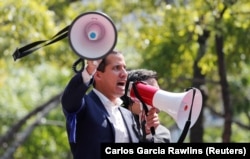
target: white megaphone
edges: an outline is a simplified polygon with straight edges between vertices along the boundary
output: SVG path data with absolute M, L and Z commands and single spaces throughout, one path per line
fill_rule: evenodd
M 117 31 L 115 26 L 112 21 L 106 14 L 99 12 L 86 12 L 77 17 L 72 23 L 70 27 L 68 36 L 70 45 L 74 52 L 82 58 L 92 60 L 100 59 L 102 58 L 107 54 L 112 51 L 116 44 L 117 40 Z
M 193 88 L 187 91 L 182 93 L 178 93 L 168 92 L 154 87 L 145 83 L 141 82 L 135 82 L 137 83 L 130 82 L 128 89 L 128 93 L 127 95 L 132 98 L 137 98 L 136 93 L 137 92 L 144 103 L 167 113 L 175 120 L 179 128 L 183 130 L 187 121 L 188 121 L 189 117 L 191 117 L 190 121 L 191 121 L 190 125 L 189 129 L 190 128 L 194 125 L 198 118 L 202 107 L 202 95 L 199 89 L 195 88 Z M 135 88 L 136 90 L 133 89 Z

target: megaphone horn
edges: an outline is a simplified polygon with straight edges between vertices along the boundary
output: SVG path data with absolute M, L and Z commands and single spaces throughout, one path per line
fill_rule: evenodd
M 130 82 L 128 89 L 128 96 L 134 98 L 136 97 L 135 92 L 133 89 L 132 85 L 135 84 L 135 87 L 143 102 L 148 105 L 154 107 L 155 107 L 167 113 L 175 120 L 177 124 L 180 129 L 184 129 L 186 122 L 189 118 L 190 112 L 191 110 L 191 119 L 190 128 L 194 125 L 198 118 L 201 110 L 202 104 L 202 95 L 199 89 L 195 88 L 190 89 L 185 92 L 179 93 L 170 92 L 159 89 L 147 84 L 140 82 L 135 82 L 137 83 Z
M 117 30 L 110 17 L 109 18 L 106 14 L 99 12 L 87 12 L 78 16 L 72 23 L 69 30 L 69 34 L 68 36 L 70 45 L 74 52 L 79 56 L 84 59 L 93 60 L 101 59 L 102 58 L 114 49 L 115 46 L 117 41 Z

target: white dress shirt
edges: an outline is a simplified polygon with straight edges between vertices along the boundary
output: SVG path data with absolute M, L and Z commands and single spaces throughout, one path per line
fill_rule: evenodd
M 119 108 L 122 103 L 122 100 L 118 98 L 115 105 L 114 103 L 113 103 L 101 93 L 97 90 L 93 88 L 93 90 L 97 95 L 100 99 L 104 105 L 106 109 L 110 116 L 111 122 L 113 123 L 115 130 L 115 142 L 118 143 L 125 143 L 129 142 L 129 139 L 127 130 L 123 119 L 120 111 Z

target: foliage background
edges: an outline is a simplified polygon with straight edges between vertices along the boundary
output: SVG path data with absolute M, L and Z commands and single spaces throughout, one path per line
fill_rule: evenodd
M 70 48 L 67 38 L 47 47 L 42 48 L 20 60 L 14 61 L 12 55 L 16 48 L 35 41 L 49 39 L 64 27 L 70 24 L 80 14 L 89 11 L 102 11 L 111 16 L 118 30 L 118 40 L 116 49 L 123 51 L 126 59 L 128 68 L 147 68 L 156 70 L 159 74 L 159 82 L 163 89 L 172 92 L 181 92 L 186 88 L 192 86 L 193 74 L 193 64 L 197 57 L 200 58 L 198 65 L 206 79 L 201 88 L 206 92 L 207 98 L 204 108 L 202 125 L 204 130 L 201 142 L 223 142 L 224 111 L 218 66 L 218 58 L 216 54 L 216 46 L 215 39 L 216 35 L 223 35 L 224 39 L 223 51 L 230 95 L 230 101 L 233 114 L 231 128 L 230 142 L 250 142 L 250 105 L 249 101 L 250 85 L 249 61 L 250 51 L 249 43 L 250 39 L 250 20 L 250 2 L 246 0 L 229 0 L 205 1 L 199 0 L 195 1 L 179 0 L 168 1 L 158 0 L 141 1 L 137 0 L 111 0 L 107 1 L 103 0 L 64 1 L 60 0 L 10 0 L 6 1 L 0 0 L 0 7 L 0 58 L 0 110 L 0 142 L 1 146 L 0 153 L 3 158 L 32 158 L 42 159 L 47 158 L 71 158 L 65 130 L 64 117 L 61 110 L 60 95 L 68 81 L 74 73 L 71 68 L 73 63 L 78 57 Z M 181 131 L 177 128 L 173 119 L 162 111 L 160 117 L 162 123 L 171 130 L 175 143 Z M 206 30 L 210 33 L 206 41 L 202 57 L 198 51 L 201 47 L 198 42 Z M 217 21 L 223 8 L 227 8 L 222 18 Z M 15 124 L 19 125 L 19 129 L 13 129 L 18 127 L 14 127 Z M 190 142 L 188 135 L 185 142 Z

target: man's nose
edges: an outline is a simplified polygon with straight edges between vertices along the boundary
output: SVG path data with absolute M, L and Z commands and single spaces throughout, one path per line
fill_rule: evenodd
M 128 74 L 126 69 L 124 67 L 121 72 L 123 72 L 121 74 L 126 77 L 127 77 Z

